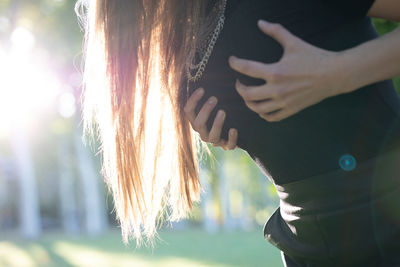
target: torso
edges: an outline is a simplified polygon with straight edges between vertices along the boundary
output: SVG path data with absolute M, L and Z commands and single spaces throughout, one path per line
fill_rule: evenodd
M 217 42 L 203 76 L 197 83 L 191 85 L 191 92 L 202 85 L 206 91 L 203 101 L 213 94 L 220 100 L 207 123 L 210 130 L 217 110 L 224 109 L 227 114 L 221 136 L 226 139 L 228 130 L 233 127 L 238 129 L 239 135 L 238 146 L 249 153 L 265 173 L 277 184 L 283 184 L 340 168 L 339 160 L 343 155 L 350 154 L 358 164 L 388 149 L 396 146 L 395 141 L 400 139 L 400 101 L 395 91 L 391 80 L 376 83 L 347 94 L 342 94 L 325 100 L 279 122 L 268 122 L 262 119 L 254 112 L 249 109 L 234 88 L 236 78 L 248 85 L 261 84 L 265 82 L 242 75 L 232 70 L 228 64 L 228 56 L 233 55 L 243 58 L 269 63 L 278 61 L 282 55 L 283 51 L 279 43 L 259 30 L 257 26 L 257 19 L 280 23 L 294 34 L 313 45 L 329 50 L 338 51 L 346 49 L 378 37 L 369 17 L 347 17 L 338 12 L 333 12 L 332 7 L 323 1 L 311 0 L 298 1 L 292 0 L 274 0 L 270 1 L 250 0 L 228 0 L 225 26 Z M 197 112 L 202 105 L 202 101 L 197 107 Z

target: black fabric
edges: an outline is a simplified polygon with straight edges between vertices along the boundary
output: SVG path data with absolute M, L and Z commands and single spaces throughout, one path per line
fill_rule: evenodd
M 280 206 L 264 226 L 264 237 L 280 249 L 294 261 L 300 264 L 310 264 L 316 266 L 400 266 L 400 178 L 400 149 L 396 149 L 364 162 L 351 171 L 338 170 L 289 183 L 275 186 L 280 198 Z
M 343 94 L 328 98 L 289 117 L 278 122 L 267 122 L 248 108 L 234 87 L 236 78 L 248 85 L 260 85 L 266 81 L 248 77 L 232 70 L 228 64 L 229 55 L 235 55 L 239 57 L 269 63 L 279 61 L 284 50 L 278 42 L 261 32 L 257 26 L 258 18 L 280 23 L 294 34 L 313 45 L 332 51 L 341 51 L 378 37 L 369 17 L 364 14 L 373 1 L 365 1 L 360 7 L 364 16 L 357 12 L 354 16 L 343 15 L 339 10 L 344 9 L 344 0 L 338 1 L 306 0 L 302 1 L 290 0 L 229 0 L 227 6 L 227 10 L 225 26 L 216 44 L 203 76 L 198 82 L 190 84 L 190 93 L 200 86 L 205 88 L 206 92 L 196 109 L 197 113 L 208 98 L 214 94 L 219 100 L 206 125 L 210 130 L 218 109 L 224 109 L 227 113 L 221 136 L 226 139 L 230 128 L 237 128 L 239 133 L 238 146 L 249 153 L 265 174 L 278 184 L 292 181 L 340 168 L 339 159 L 345 154 L 351 154 L 358 163 L 373 157 L 395 145 L 395 141 L 400 139 L 400 101 L 394 89 L 392 81 L 388 80 L 369 85 L 347 94 Z M 349 4 L 350 10 L 356 9 Z M 336 2 L 336 8 L 331 7 Z
M 287 255 L 282 252 L 282 256 L 283 266 L 286 267 L 317 267 L 317 265 L 309 263 L 301 263 L 303 264 L 298 263 L 293 260 Z M 368 265 L 364 265 L 361 267 L 397 267 L 400 265 L 396 265 L 398 264 L 392 262 L 382 261 L 382 259 L 378 258 L 373 261 L 374 262 L 369 262 Z M 358 266 L 353 266 L 356 267 L 360 267 Z
M 335 11 L 340 13 L 347 17 L 361 17 L 365 16 L 370 8 L 374 2 L 374 0 L 340 0 L 334 1 L 329 0 L 324 2 L 335 10 Z
M 314 267 L 310 264 L 301 264 L 297 263 L 293 260 L 287 255 L 285 254 L 281 251 L 281 255 L 284 267 Z

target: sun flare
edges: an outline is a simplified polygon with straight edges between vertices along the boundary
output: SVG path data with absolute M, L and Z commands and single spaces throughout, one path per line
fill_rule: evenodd
M 61 89 L 61 85 L 55 74 L 49 69 L 45 67 L 45 62 L 35 62 L 32 58 L 34 42 L 34 37 L 28 30 L 21 28 L 16 28 L 11 36 L 11 47 L 7 51 L 0 46 L 0 72 L 2 75 L 0 82 L 0 135 L 6 135 L 13 127 L 20 127 L 27 128 L 31 127 L 39 114 L 49 109 L 54 102 Z

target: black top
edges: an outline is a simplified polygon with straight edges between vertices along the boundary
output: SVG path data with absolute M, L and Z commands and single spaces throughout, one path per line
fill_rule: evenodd
M 207 123 L 209 131 L 218 109 L 224 109 L 227 115 L 222 131 L 222 138 L 228 139 L 227 134 L 231 127 L 239 130 L 238 146 L 247 152 L 264 172 L 277 184 L 283 184 L 341 168 L 338 160 L 344 155 L 349 154 L 354 157 L 356 163 L 360 163 L 390 148 L 397 147 L 396 140 L 400 141 L 400 101 L 395 91 L 391 80 L 375 83 L 349 93 L 328 98 L 289 117 L 278 122 L 269 122 L 264 120 L 246 106 L 243 100 L 234 87 L 236 78 L 248 85 L 260 85 L 265 81 L 242 75 L 229 68 L 228 57 L 232 55 L 247 59 L 270 63 L 279 61 L 283 52 L 282 46 L 276 41 L 259 30 L 256 23 L 260 19 L 280 23 L 296 36 L 313 45 L 330 51 L 341 51 L 378 37 L 370 19 L 366 14 L 374 0 L 333 1 L 313 0 L 228 0 L 224 28 L 219 37 L 202 78 L 198 82 L 190 84 L 190 94 L 201 85 L 205 90 L 205 95 L 197 106 L 196 114 L 207 99 L 214 94 L 219 100 Z

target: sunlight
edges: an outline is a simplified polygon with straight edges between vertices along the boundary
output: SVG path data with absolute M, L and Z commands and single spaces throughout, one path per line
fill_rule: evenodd
M 61 116 L 65 118 L 69 118 L 73 116 L 74 115 L 76 111 L 76 107 L 75 102 L 76 102 L 75 98 L 73 94 L 69 92 L 64 92 L 66 93 L 62 93 L 59 98 L 58 111 Z
M 211 266 L 194 259 L 187 259 L 183 257 L 175 256 L 166 256 L 158 258 L 150 257 L 143 253 L 136 253 L 133 251 L 126 250 L 123 252 L 112 250 L 108 251 L 96 249 L 86 245 L 75 244 L 70 242 L 58 241 L 52 246 L 54 251 L 59 257 L 64 259 L 70 265 L 82 267 L 98 267 L 121 266 L 140 266 L 144 267 L 157 266 L 170 267 L 181 266 L 200 267 Z M 224 266 L 223 264 L 218 266 Z
M 5 264 L 1 266 L 17 266 L 32 267 L 36 266 L 33 259 L 32 258 L 24 249 L 10 242 L 0 242 L 0 265 Z
M 40 112 L 48 110 L 54 102 L 55 98 L 60 93 L 60 83 L 54 74 L 43 66 L 42 62 L 31 62 L 31 55 L 35 40 L 33 35 L 27 30 L 19 27 L 14 30 L 11 36 L 11 40 L 12 46 L 10 51 L 0 51 L 0 73 L 2 73 L 2 78 L 0 82 L 0 135 L 8 134 L 12 128 L 17 127 L 27 128 L 31 127 Z
M 11 41 L 13 45 L 14 49 L 15 49 L 19 51 L 28 51 L 32 49 L 35 43 L 35 39 L 32 33 L 28 30 L 22 27 L 18 27 L 12 32 L 11 37 Z

